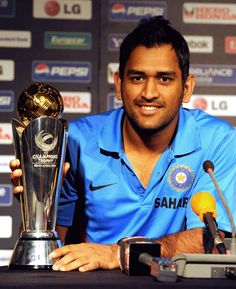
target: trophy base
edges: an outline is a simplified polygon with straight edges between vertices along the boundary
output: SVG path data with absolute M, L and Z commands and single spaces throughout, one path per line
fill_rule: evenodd
M 62 246 L 61 240 L 59 239 L 56 231 L 32 232 L 25 231 L 21 233 L 21 237 L 17 242 L 13 251 L 13 253 L 9 263 L 9 269 L 19 269 L 26 270 L 24 269 L 35 270 L 48 270 L 52 268 L 54 261 L 49 259 L 49 255 L 53 250 Z

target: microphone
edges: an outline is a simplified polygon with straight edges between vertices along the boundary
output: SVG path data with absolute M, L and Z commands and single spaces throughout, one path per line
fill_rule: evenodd
M 165 282 L 176 282 L 177 278 L 177 267 L 176 263 L 172 260 L 168 258 L 154 257 L 149 254 L 144 252 L 140 254 L 138 259 L 140 263 L 150 267 L 150 275 L 157 279 L 158 281 Z
M 205 162 L 204 160 L 203 167 L 204 171 L 209 174 L 212 180 L 218 194 L 220 198 L 228 216 L 230 222 L 232 234 L 231 244 L 230 250 L 232 255 L 235 255 L 236 253 L 236 244 L 235 231 L 235 227 L 232 215 L 230 210 L 226 202 L 223 194 L 218 184 L 214 175 L 214 165 L 212 161 L 208 160 L 206 160 Z
M 210 194 L 206 192 L 200 192 L 193 196 L 191 200 L 191 207 L 194 213 L 198 215 L 201 221 L 205 223 L 206 228 L 209 235 L 212 239 L 217 249 L 220 254 L 227 254 L 226 249 L 222 239 L 219 232 L 217 224 L 215 218 L 217 214 L 216 211 L 216 202 L 213 196 Z
M 118 253 L 120 266 L 123 272 L 130 276 L 134 276 L 149 275 L 153 276 L 157 281 L 168 282 L 176 282 L 177 278 L 177 267 L 175 263 L 172 259 L 165 258 L 161 258 L 160 255 L 161 245 L 153 239 L 142 237 L 132 237 L 128 238 L 123 238 L 118 241 L 119 249 Z

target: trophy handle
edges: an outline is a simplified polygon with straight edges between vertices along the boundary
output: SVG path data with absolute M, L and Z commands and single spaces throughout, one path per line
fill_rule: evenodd
M 13 134 L 14 146 L 15 157 L 20 160 L 21 160 L 21 137 L 25 127 L 22 123 L 15 119 L 13 119 L 11 120 L 12 124 L 12 130 Z M 19 196 L 20 203 L 21 213 L 22 225 L 24 231 L 26 228 L 25 223 L 24 206 L 24 202 L 23 193 L 20 193 L 20 198 Z M 23 183 L 22 178 L 21 176 L 18 180 L 18 185 L 21 186 L 22 186 Z
M 63 124 L 65 129 L 66 137 L 67 139 L 68 135 L 68 122 L 64 119 L 60 118 L 60 120 Z

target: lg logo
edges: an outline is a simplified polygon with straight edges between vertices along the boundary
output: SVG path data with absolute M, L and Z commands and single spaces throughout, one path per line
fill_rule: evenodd
M 61 5 L 56 1 L 49 1 L 45 3 L 44 9 L 47 14 L 51 16 L 55 16 L 59 14 L 61 12 L 67 14 L 80 14 L 81 12 L 81 6 L 78 4 L 73 4 L 69 3 Z

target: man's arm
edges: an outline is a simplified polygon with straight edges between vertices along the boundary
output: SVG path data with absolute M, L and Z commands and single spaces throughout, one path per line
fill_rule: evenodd
M 175 255 L 177 254 L 184 253 L 204 253 L 203 242 L 203 229 L 201 228 L 196 228 L 194 229 L 188 230 L 166 236 L 162 238 L 156 240 L 157 242 L 161 244 L 161 255 L 162 257 L 171 258 Z
M 69 228 L 65 227 L 57 225 L 56 228 L 56 230 L 58 234 L 60 239 L 61 239 L 62 243 L 66 242 L 65 241 L 66 236 L 68 229 Z
M 73 245 L 68 245 L 58 249 L 54 250 L 52 254 L 50 254 L 50 258 L 57 260 L 53 266 L 53 270 L 65 271 L 69 271 L 77 269 L 82 272 L 89 271 L 97 269 L 112 269 L 119 268 L 118 249 L 119 248 L 117 244 L 109 245 L 89 243 L 83 243 L 79 244 Z M 198 228 L 189 230 L 167 236 L 156 240 L 157 242 L 161 244 L 161 256 L 170 258 L 177 254 L 182 253 L 204 253 L 203 244 L 203 233 L 202 228 Z

